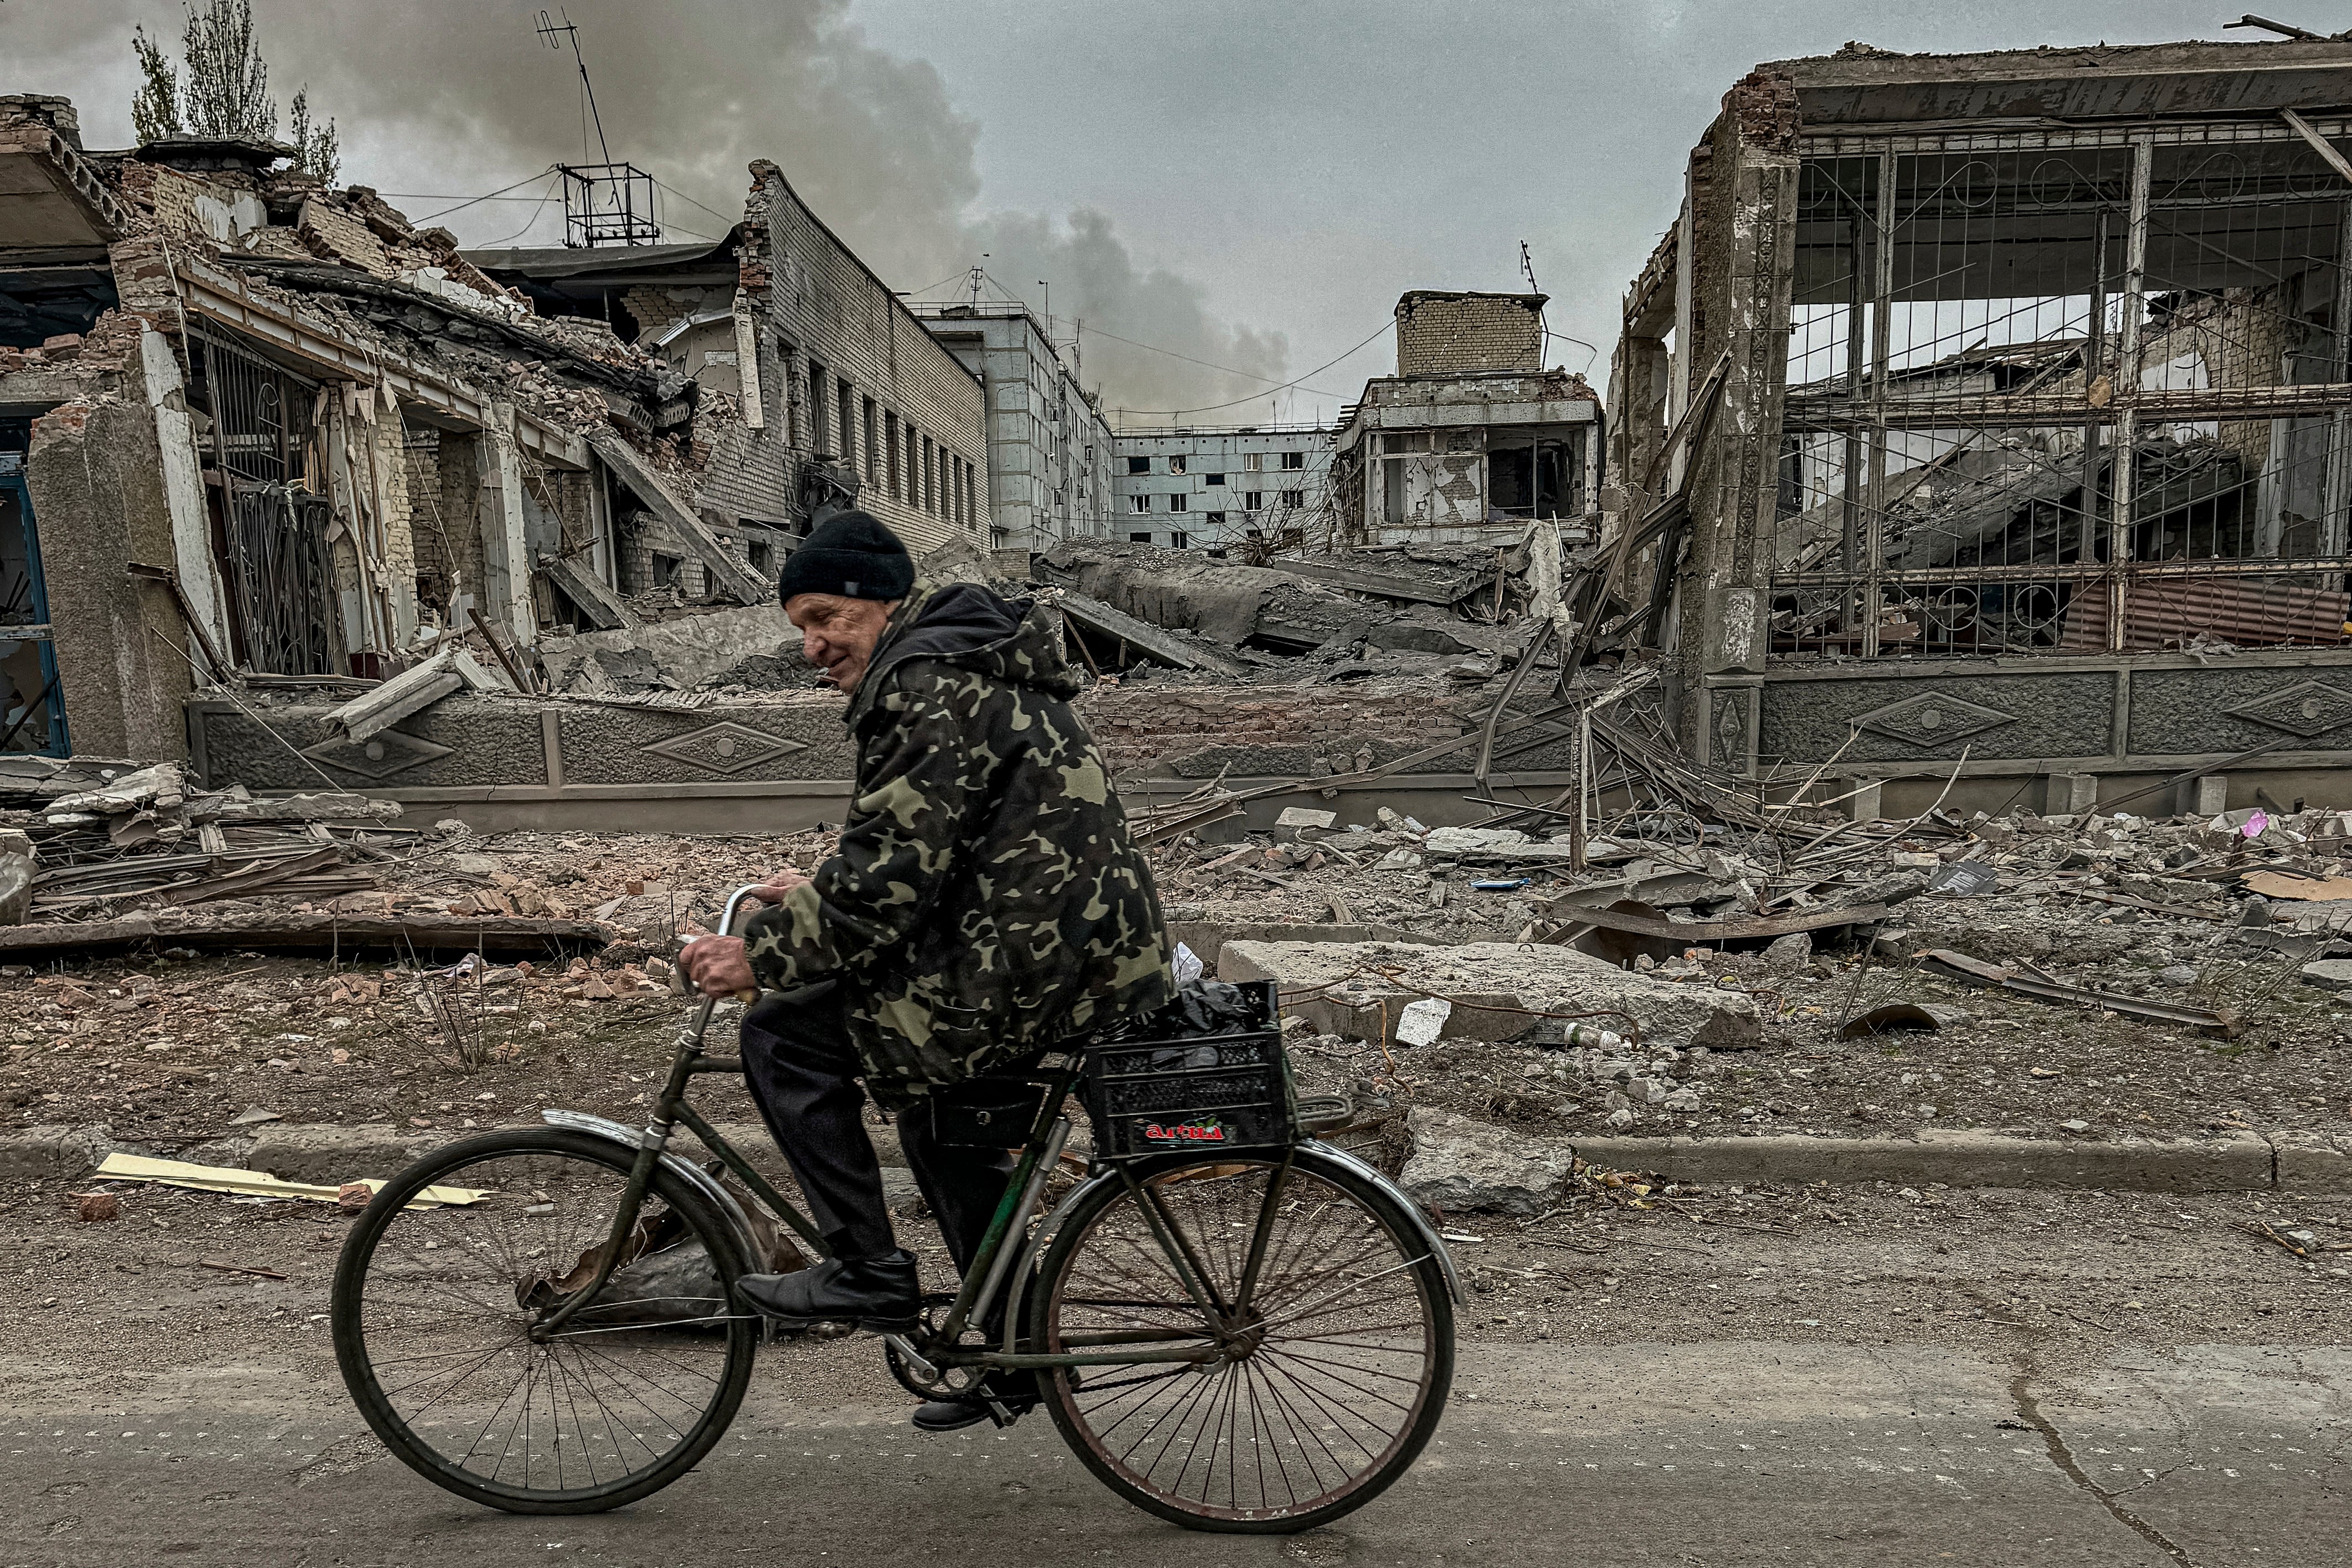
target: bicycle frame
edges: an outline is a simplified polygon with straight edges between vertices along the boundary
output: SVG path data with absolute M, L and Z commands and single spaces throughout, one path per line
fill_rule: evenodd
M 935 1377 L 943 1367 L 1054 1368 L 1214 1361 L 1223 1352 L 1223 1343 L 1246 1318 L 1273 1226 L 1297 1158 L 1297 1146 L 1285 1152 L 1269 1182 L 1234 1301 L 1219 1301 L 1204 1268 L 1171 1224 L 1160 1196 L 1124 1163 L 1094 1172 L 1068 1194 L 1041 1228 L 1032 1225 L 1073 1127 L 1063 1107 L 1081 1075 L 1076 1061 L 1066 1058 L 1040 1073 L 1046 1089 L 1003 1197 L 955 1298 L 934 1329 L 884 1337 L 915 1370 Z M 1204 1328 L 1197 1334 L 1176 1329 L 1117 1331 L 1075 1336 L 1073 1350 L 1053 1354 L 1020 1349 L 1017 1301 L 1033 1262 L 1061 1216 L 1106 1181 L 1124 1184 L 1179 1281 L 1203 1315 Z M 718 998 L 706 995 L 677 1041 L 671 1070 L 645 1129 L 628 1136 L 637 1149 L 593 1280 L 529 1332 L 535 1341 L 551 1337 L 603 1291 L 617 1267 L 675 1128 L 689 1131 L 819 1257 L 829 1255 L 822 1237 L 810 1220 L 686 1101 L 691 1080 L 702 1072 L 742 1072 L 740 1058 L 709 1056 L 703 1043 Z M 984 1318 L 1002 1292 L 1006 1303 L 1002 1347 L 960 1343 L 967 1326 Z M 730 935 L 738 909 L 757 884 L 738 889 L 724 905 L 719 934 Z M 1451 1260 L 1433 1233 L 1418 1238 L 1441 1262 L 1458 1298 Z

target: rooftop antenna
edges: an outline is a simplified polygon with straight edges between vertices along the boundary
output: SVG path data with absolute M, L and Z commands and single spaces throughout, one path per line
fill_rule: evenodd
M 970 296 L 970 307 L 976 310 L 980 299 L 984 270 L 980 265 L 974 265 L 968 270 L 967 281 Z
M 1519 242 L 1521 273 L 1526 279 L 1530 293 L 1541 293 L 1532 265 L 1530 247 L 1528 242 L 1523 238 Z
M 657 244 L 663 232 L 655 211 L 655 188 L 651 174 L 630 162 L 612 161 L 579 39 L 579 30 L 563 11 L 562 22 L 541 8 L 534 29 L 550 48 L 560 51 L 568 44 L 575 57 L 589 117 L 604 162 L 557 166 L 563 182 L 568 247 L 580 248 L 608 245 Z

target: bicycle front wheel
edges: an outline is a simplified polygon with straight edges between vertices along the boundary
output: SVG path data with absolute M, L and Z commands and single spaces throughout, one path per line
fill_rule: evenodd
M 722 1435 L 744 1395 L 756 1351 L 758 1319 L 732 1306 L 732 1283 L 748 1267 L 731 1225 L 698 1190 L 658 1170 L 607 1286 L 551 1333 L 543 1325 L 598 1272 L 635 1151 L 582 1132 L 551 1128 L 496 1133 L 450 1145 L 405 1169 L 378 1194 L 345 1239 L 330 1312 L 340 1370 L 363 1417 L 396 1456 L 433 1482 L 483 1505 L 522 1513 L 599 1512 L 642 1498 L 687 1472 Z
M 1135 1504 L 1192 1529 L 1282 1533 L 1314 1528 L 1363 1505 L 1394 1481 L 1415 1458 L 1441 1419 L 1454 1365 L 1454 1311 L 1443 1268 L 1403 1205 L 1384 1186 L 1340 1163 L 1301 1149 L 1292 1160 L 1175 1155 L 1129 1167 L 1135 1185 L 1106 1180 L 1066 1218 L 1040 1270 L 1031 1320 L 1043 1352 L 1111 1356 L 1127 1345 L 1196 1353 L 1191 1361 L 1098 1364 L 1040 1373 L 1048 1407 L 1067 1442 L 1097 1477 Z

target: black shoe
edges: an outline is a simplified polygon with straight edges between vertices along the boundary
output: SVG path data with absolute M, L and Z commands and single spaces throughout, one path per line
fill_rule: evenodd
M 932 1400 L 919 1406 L 911 1420 L 918 1430 L 933 1433 L 952 1431 L 998 1417 L 991 1406 L 992 1403 L 1003 1412 L 1002 1425 L 1034 1408 L 1042 1397 L 1034 1372 L 1025 1368 L 990 1371 L 971 1400 Z
M 846 1260 L 833 1259 L 793 1273 L 747 1276 L 737 1281 L 743 1297 L 763 1313 L 794 1325 L 845 1320 L 875 1332 L 899 1332 L 915 1327 L 919 1322 L 919 1298 L 916 1260 L 902 1249 L 879 1259 Z

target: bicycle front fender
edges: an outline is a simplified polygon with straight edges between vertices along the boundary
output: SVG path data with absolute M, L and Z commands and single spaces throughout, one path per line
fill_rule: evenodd
M 747 1216 L 737 1199 L 711 1175 L 677 1154 L 665 1152 L 659 1163 L 709 1201 L 726 1219 L 746 1259 L 757 1264 L 762 1254 Z M 546 1124 L 588 1134 L 635 1151 L 642 1146 L 644 1134 L 639 1129 L 592 1113 L 559 1109 L 543 1109 L 540 1114 Z

